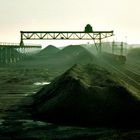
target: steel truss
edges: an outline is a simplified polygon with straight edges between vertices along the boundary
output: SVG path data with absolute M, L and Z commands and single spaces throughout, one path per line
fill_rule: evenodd
M 21 40 L 20 44 L 23 45 L 24 45 L 23 40 L 94 40 L 95 45 L 98 52 L 101 52 L 101 43 L 102 39 L 103 39 L 113 36 L 113 31 L 95 31 L 91 32 L 75 31 L 22 31 L 20 32 L 21 34 Z

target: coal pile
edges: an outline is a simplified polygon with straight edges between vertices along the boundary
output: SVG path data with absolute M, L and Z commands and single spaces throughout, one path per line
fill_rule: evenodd
M 79 63 L 81 64 L 85 64 L 93 61 L 95 58 L 88 50 L 79 45 L 72 45 L 68 46 L 61 50 L 55 47 L 55 46 L 50 45 L 48 46 L 37 54 L 33 56 L 30 56 L 23 61 L 19 63 L 20 66 L 31 67 L 45 67 L 51 71 L 53 71 L 55 70 L 63 72 L 68 69 L 75 64 Z
M 71 67 L 75 64 L 82 64 L 93 63 L 95 60 L 95 58 L 93 54 L 92 54 L 86 49 L 79 45 L 70 45 L 68 46 L 67 46 L 63 49 L 58 51 L 54 46 L 50 46 L 40 52 L 40 54 L 36 56 L 36 61 L 35 59 L 36 64 L 42 66 L 46 66 L 48 70 L 52 73 L 53 72 L 57 74 L 53 74 L 56 76 L 61 74 Z M 53 50 L 53 54 L 52 52 L 51 50 Z
M 75 65 L 59 77 L 55 79 L 52 83 L 48 85 L 43 87 L 34 97 L 34 102 L 32 105 L 32 110 L 33 110 L 32 114 L 35 119 L 42 120 L 59 124 L 69 125 L 92 126 L 96 126 L 127 127 L 138 127 L 140 124 L 139 118 L 140 116 L 140 100 L 136 97 L 121 84 L 117 78 L 112 75 L 104 69 L 98 66 L 91 64 L 86 65 Z
M 70 45 L 66 47 L 57 53 L 55 55 L 53 59 L 49 60 L 48 64 L 50 64 L 51 68 L 60 69 L 62 70 L 60 71 L 64 71 L 68 69 L 74 65 L 75 64 L 82 64 L 93 63 L 95 59 L 95 57 L 86 49 L 79 45 Z
M 55 54 L 61 50 L 56 47 L 52 45 L 50 45 L 48 46 L 42 50 L 36 55 L 38 56 L 42 57 L 40 56 L 44 57 L 53 56 L 51 55 Z
M 21 62 L 17 64 L 17 66 L 30 67 L 46 67 L 47 65 L 47 63 L 50 59 L 51 61 L 52 56 L 53 58 L 55 53 L 56 54 L 59 50 L 60 51 L 59 49 L 54 46 L 50 45 L 48 46 L 42 50 L 38 53 L 27 57 Z

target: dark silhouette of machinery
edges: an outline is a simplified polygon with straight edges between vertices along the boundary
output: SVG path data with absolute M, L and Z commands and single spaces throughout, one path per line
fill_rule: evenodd
M 85 27 L 85 31 L 86 33 L 90 33 L 93 32 L 92 26 L 89 24 L 88 23 Z

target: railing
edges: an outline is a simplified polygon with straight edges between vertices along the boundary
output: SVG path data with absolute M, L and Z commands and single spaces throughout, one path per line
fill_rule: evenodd
M 20 43 L 16 43 L 6 42 L 0 42 L 0 46 L 20 46 Z M 41 47 L 41 45 L 39 44 L 24 44 L 24 46 L 39 47 Z
M 15 43 L 7 42 L 0 42 L 0 45 L 3 46 L 19 46 L 19 43 Z

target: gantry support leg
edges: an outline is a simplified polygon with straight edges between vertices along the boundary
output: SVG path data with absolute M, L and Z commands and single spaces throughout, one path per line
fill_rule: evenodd
M 102 49 L 101 51 L 102 47 L 102 43 L 101 38 L 101 34 L 98 36 L 100 36 L 99 39 L 99 54 L 101 54 L 101 53 Z
M 115 44 L 114 40 L 112 43 L 112 54 L 114 54 Z
M 121 42 L 121 46 L 120 53 L 121 57 L 123 54 L 123 42 Z

